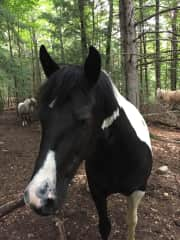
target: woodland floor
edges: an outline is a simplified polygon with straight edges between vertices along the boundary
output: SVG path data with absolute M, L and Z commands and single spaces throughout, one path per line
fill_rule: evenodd
M 136 240 L 180 240 L 180 130 L 154 125 L 150 125 L 150 131 L 164 140 L 152 139 L 154 159 L 153 170 L 150 179 L 146 195 L 139 209 L 139 219 L 136 231 Z M 40 130 L 37 121 L 29 127 L 22 128 L 18 120 L 14 111 L 6 111 L 0 114 L 0 205 L 1 205 L 16 198 L 19 193 L 22 193 L 31 175 L 34 163 L 38 150 L 40 134 Z M 85 176 L 83 167 L 81 167 L 70 188 L 66 202 L 63 209 L 65 231 L 67 236 L 67 240 L 93 240 L 100 239 L 97 228 L 97 217 L 94 205 L 89 194 L 85 188 Z M 41 217 L 36 215 L 26 207 L 22 207 L 0 219 L 0 240 L 55 240 L 59 239 L 58 230 L 51 217 Z M 116 194 L 109 198 L 108 202 L 112 223 L 112 232 L 109 240 L 126 240 L 127 227 L 125 222 L 126 206 L 126 199 L 122 196 Z M 169 170 L 166 174 L 160 175 L 156 170 L 163 165 L 167 165 Z

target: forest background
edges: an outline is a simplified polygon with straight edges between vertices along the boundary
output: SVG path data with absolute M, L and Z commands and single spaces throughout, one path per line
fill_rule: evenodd
M 5 104 L 10 105 L 13 101 L 17 103 L 25 98 L 29 96 L 36 96 L 40 85 L 45 80 L 39 61 L 38 51 L 41 44 L 45 45 L 50 53 L 59 64 L 81 64 L 85 58 L 88 52 L 88 45 L 94 45 L 101 53 L 103 67 L 110 75 L 122 94 L 127 97 L 133 102 L 133 97 L 140 100 L 134 104 L 153 103 L 156 98 L 156 90 L 158 87 L 166 89 L 180 89 L 180 7 L 177 0 L 136 0 L 132 1 L 128 0 L 62 0 L 0 0 L 0 107 L 2 110 Z

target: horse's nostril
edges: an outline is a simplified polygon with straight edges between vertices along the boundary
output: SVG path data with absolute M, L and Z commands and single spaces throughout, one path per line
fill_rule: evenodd
M 47 200 L 46 198 L 45 204 L 46 208 L 50 208 L 50 209 L 54 208 L 55 203 L 54 199 L 50 198 L 48 198 Z

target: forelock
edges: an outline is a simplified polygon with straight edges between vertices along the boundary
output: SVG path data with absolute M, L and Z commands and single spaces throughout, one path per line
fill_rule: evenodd
M 79 87 L 81 84 L 83 76 L 83 71 L 81 66 L 73 66 L 75 65 L 69 66 L 65 66 L 50 76 L 47 80 L 42 86 L 40 90 L 39 99 L 40 105 L 49 105 L 55 99 L 59 102 L 64 100 L 69 93 L 76 87 Z

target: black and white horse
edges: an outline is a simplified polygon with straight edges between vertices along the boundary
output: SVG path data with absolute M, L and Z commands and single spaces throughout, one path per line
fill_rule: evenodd
M 111 229 L 111 225 L 107 212 L 107 198 L 110 194 L 117 193 L 122 193 L 127 197 L 128 211 L 127 209 L 128 240 L 135 240 L 135 229 L 137 222 L 137 212 L 138 206 L 145 193 L 147 181 L 151 172 L 152 164 L 152 158 L 151 145 L 147 126 L 143 118 L 137 109 L 121 95 L 106 73 L 101 70 L 101 60 L 99 52 L 93 47 L 90 47 L 88 56 L 83 66 L 69 65 L 61 68 L 54 62 L 47 52 L 44 46 L 40 47 L 40 59 L 45 73 L 48 79 L 42 87 L 40 94 L 40 110 L 39 114 L 42 130 L 41 142 L 39 153 L 31 180 L 25 191 L 24 197 L 26 204 L 41 215 L 45 215 L 54 214 L 58 208 L 60 208 L 65 198 L 68 186 L 76 172 L 82 160 L 85 159 L 86 170 L 90 191 L 96 206 L 99 217 L 99 230 L 103 240 L 107 240 Z

